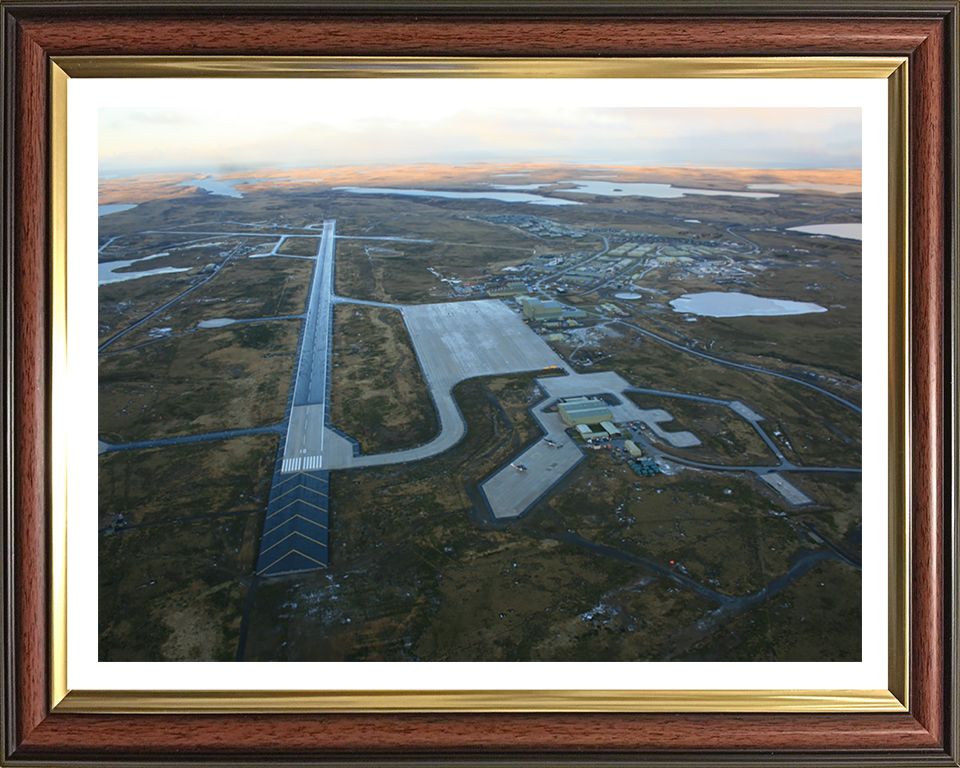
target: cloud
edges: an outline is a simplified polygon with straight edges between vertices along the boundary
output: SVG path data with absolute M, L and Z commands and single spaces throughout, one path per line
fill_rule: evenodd
M 860 167 L 861 117 L 859 108 L 514 108 L 510 109 L 474 108 L 407 110 L 398 115 L 366 105 L 354 112 L 348 103 L 327 114 L 311 108 L 302 112 L 288 104 L 280 113 L 268 103 L 197 109 L 190 112 L 172 109 L 101 109 L 99 130 L 101 172 L 121 167 L 172 170 L 193 170 L 204 167 L 327 166 L 427 162 L 459 162 L 490 159 L 513 160 L 562 159 L 572 162 L 620 164 L 796 167 L 799 162 L 814 167 Z

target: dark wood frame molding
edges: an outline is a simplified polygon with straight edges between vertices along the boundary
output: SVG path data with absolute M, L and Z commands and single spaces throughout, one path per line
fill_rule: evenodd
M 754 2 L 610 3 L 340 3 L 251 0 L 147 0 L 132 4 L 110 0 L 0 0 L 2 108 L 2 226 L 3 504 L 3 711 L 0 762 L 7 765 L 247 763 L 460 765 L 464 764 L 823 765 L 958 766 L 956 435 L 958 0 L 794 0 Z M 110 715 L 57 713 L 49 707 L 48 525 L 49 378 L 48 79 L 51 56 L 122 55 L 535 56 L 879 55 L 909 57 L 910 247 L 909 326 L 912 364 L 910 413 L 911 599 L 910 711 L 902 714 L 563 714 Z

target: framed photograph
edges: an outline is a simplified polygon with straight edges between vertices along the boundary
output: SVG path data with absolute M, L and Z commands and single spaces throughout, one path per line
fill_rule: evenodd
M 3 3 L 3 255 L 5 286 L 4 764 L 172 762 L 721 764 L 957 763 L 956 516 L 957 2 L 895 2 L 867 7 L 655 4 L 575 6 L 249 5 Z

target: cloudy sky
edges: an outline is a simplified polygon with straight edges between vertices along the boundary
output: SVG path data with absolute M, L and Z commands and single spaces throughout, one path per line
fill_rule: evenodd
M 446 163 L 517 161 L 603 164 L 775 168 L 861 168 L 861 109 L 840 107 L 546 107 L 478 105 L 455 99 L 412 100 L 396 98 L 338 100 L 334 109 L 323 99 L 306 97 L 277 106 L 267 98 L 240 103 L 216 101 L 170 106 L 101 107 L 99 111 L 99 171 L 101 175 L 149 172 L 218 172 L 277 167 L 320 167 L 431 162 Z

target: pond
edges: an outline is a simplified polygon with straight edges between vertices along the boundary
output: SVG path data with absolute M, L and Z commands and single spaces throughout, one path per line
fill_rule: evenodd
M 862 223 L 836 223 L 830 224 L 810 225 L 790 228 L 789 231 L 797 231 L 809 234 L 831 236 L 846 239 L 862 241 Z
M 162 257 L 169 256 L 169 253 L 165 252 L 133 260 L 121 260 L 98 263 L 98 285 L 120 282 L 152 275 L 189 271 L 189 268 L 165 267 L 149 270 L 119 273 L 115 271 L 132 265 Z
M 771 299 L 744 293 L 728 292 L 707 292 L 696 294 L 685 294 L 679 298 L 672 300 L 670 304 L 676 312 L 716 318 L 728 317 L 793 315 L 826 312 L 827 309 L 814 303 L 777 299 Z

